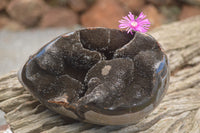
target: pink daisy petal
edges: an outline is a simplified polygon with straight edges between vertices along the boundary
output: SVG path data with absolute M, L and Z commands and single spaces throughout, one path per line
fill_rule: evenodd
M 129 22 L 130 22 L 129 18 L 126 16 L 124 17 L 123 18 Z
M 143 28 L 140 27 L 136 29 L 137 31 L 141 32 L 145 32 L 147 31 Z
M 130 26 L 127 25 L 119 25 L 119 28 L 126 28 Z
M 129 21 L 122 19 L 120 20 L 118 21 L 120 22 L 129 22 Z
M 126 28 L 127 33 L 128 31 L 128 30 L 131 28 Z
M 133 14 L 130 12 L 129 13 L 128 17 L 132 20 L 134 20 L 135 19 Z
M 132 29 L 130 29 L 127 31 L 128 33 L 132 32 Z
M 137 19 L 143 19 L 147 16 L 143 14 L 143 12 L 141 12 Z
M 121 20 L 117 22 L 121 23 L 126 23 L 128 21 L 123 20 Z
M 147 19 L 140 21 L 141 24 L 150 24 L 149 20 Z
M 120 24 L 120 26 L 130 26 L 127 24 Z
M 122 17 L 124 18 L 119 21 L 120 25 L 119 23 L 119 28 L 126 28 L 127 33 L 129 33 L 133 34 L 132 31 L 137 31 L 146 33 L 149 28 L 151 23 L 150 23 L 148 19 L 144 19 L 146 18 L 146 14 L 145 16 L 142 11 L 139 16 L 137 16 L 139 17 L 135 19 L 133 14 L 130 11 L 128 15 L 129 16 Z
M 120 23 L 122 24 L 118 24 L 121 26 L 128 25 L 128 23 Z
M 129 25 L 129 22 L 125 22 L 123 23 L 120 24 Z

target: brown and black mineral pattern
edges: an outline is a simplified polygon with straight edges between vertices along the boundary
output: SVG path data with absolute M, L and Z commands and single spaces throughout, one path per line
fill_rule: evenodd
M 167 57 L 160 47 L 158 43 L 154 38 L 147 34 L 136 32 L 132 34 L 128 34 L 124 31 L 114 29 L 100 28 L 92 28 L 88 29 L 83 29 L 70 33 L 61 35 L 41 48 L 37 53 L 31 56 L 19 73 L 19 78 L 22 84 L 42 103 L 52 110 L 66 116 L 92 123 L 103 124 L 117 125 L 133 123 L 137 122 L 151 112 L 159 103 L 167 90 L 169 82 L 169 70 Z M 118 119 L 132 117 L 133 119 L 124 120 L 116 122 Z M 103 118 L 98 121 L 97 117 Z

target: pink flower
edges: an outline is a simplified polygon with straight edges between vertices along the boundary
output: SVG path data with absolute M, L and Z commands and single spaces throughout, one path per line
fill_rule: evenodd
M 127 33 L 131 32 L 129 33 L 133 34 L 132 31 L 137 31 L 145 33 L 149 29 L 150 23 L 148 19 L 145 19 L 146 15 L 142 14 L 144 13 L 142 11 L 139 16 L 136 18 L 134 18 L 134 16 L 130 11 L 127 18 L 127 16 L 123 17 L 124 18 L 119 21 L 120 25 L 119 23 L 119 28 L 126 28 Z

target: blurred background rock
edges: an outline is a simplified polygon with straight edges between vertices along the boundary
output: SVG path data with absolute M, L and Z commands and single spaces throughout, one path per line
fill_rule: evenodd
M 150 20 L 152 24 L 151 28 L 154 28 L 163 24 L 172 22 L 174 21 L 186 19 L 186 18 L 200 14 L 200 0 L 0 0 L 0 28 L 3 28 L 15 30 L 20 30 L 34 28 L 60 27 L 70 27 L 75 25 L 79 25 L 89 27 L 98 26 L 114 28 L 118 28 L 118 21 L 121 17 L 126 15 L 130 11 L 137 15 L 142 11 L 146 14 Z

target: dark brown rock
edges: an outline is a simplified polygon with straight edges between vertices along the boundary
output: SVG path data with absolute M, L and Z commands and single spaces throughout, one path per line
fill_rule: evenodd
M 149 28 L 154 28 L 161 25 L 162 23 L 163 25 L 164 20 L 164 16 L 160 13 L 158 11 L 156 7 L 152 5 L 148 5 L 144 7 L 143 11 L 146 16 L 147 14 L 147 17 L 151 23 L 151 27 Z
M 0 28 L 12 30 L 23 30 L 24 28 L 24 26 L 23 26 L 19 23 L 8 18 L 9 17 L 4 16 L 0 16 Z
M 86 2 L 88 6 L 90 6 L 96 2 L 98 0 L 85 0 L 85 2 Z
M 118 22 L 121 18 L 127 14 L 123 8 L 121 7 L 120 3 L 119 3 L 115 0 L 97 0 L 95 4 L 87 11 L 81 16 L 81 22 L 83 26 L 90 27 L 105 27 L 114 28 L 118 28 L 119 22 Z
M 119 0 L 123 5 L 127 7 L 131 10 L 136 11 L 140 10 L 145 4 L 145 0 Z
M 5 16 L 0 16 L 0 28 L 4 27 L 9 21 L 9 19 Z
M 39 101 L 54 111 L 69 117 L 91 123 L 106 125 L 121 125 L 140 122 L 139 121 L 148 114 L 159 104 L 165 93 L 168 87 L 169 81 L 169 69 L 167 56 L 163 52 L 155 39 L 147 34 L 136 32 L 132 34 L 128 34 L 124 31 L 114 29 L 102 28 L 90 28 L 88 29 L 82 29 L 67 34 L 63 34 L 47 44 L 36 53 L 29 58 L 19 73 L 19 80 Z
M 43 1 L 44 0 L 12 0 L 9 5 L 7 9 L 8 14 L 14 19 L 27 26 L 32 26 L 36 25 L 39 20 L 44 12 L 45 12 L 47 7 Z
M 42 18 L 40 23 L 40 27 L 63 27 L 72 26 L 78 23 L 78 17 L 76 13 L 69 9 L 63 8 L 53 8 L 51 9 L 44 14 L 43 18 Z
M 159 6 L 160 5 L 168 5 L 173 3 L 175 1 L 171 0 L 147 0 L 148 2 L 152 2 L 151 3 Z
M 191 17 L 196 15 L 200 15 L 200 7 L 185 5 L 184 5 L 182 9 L 181 13 L 179 17 L 180 20 L 187 19 L 185 18 Z
M 197 6 L 200 6 L 200 0 L 179 0 L 179 1 L 190 4 L 195 6 L 199 5 Z
M 68 0 L 45 0 L 47 4 L 53 7 L 62 6 L 66 6 L 68 2 Z
M 86 10 L 87 6 L 87 2 L 86 4 L 85 0 L 68 0 L 68 3 L 72 10 L 74 10 L 76 12 L 80 12 Z
M 9 2 L 8 0 L 0 0 L 0 10 L 1 10 L 5 9 Z

